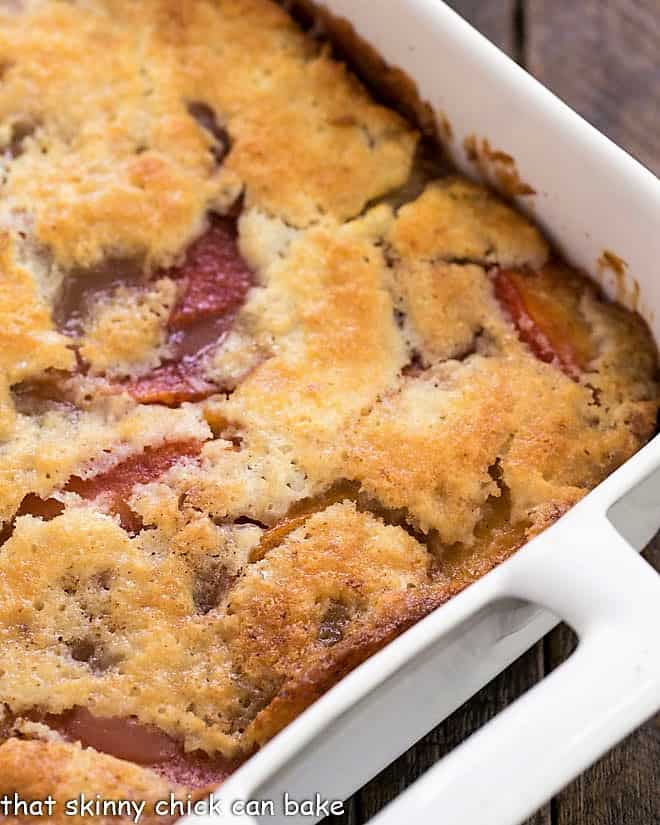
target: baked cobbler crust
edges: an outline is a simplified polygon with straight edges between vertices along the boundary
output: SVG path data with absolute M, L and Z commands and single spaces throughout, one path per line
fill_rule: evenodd
M 23 0 L 0 9 L 0 141 L 2 152 L 0 227 L 0 701 L 4 710 L 0 755 L 0 791 L 65 799 L 82 791 L 149 800 L 211 787 L 364 658 L 497 564 L 563 513 L 651 437 L 658 408 L 656 349 L 641 319 L 606 301 L 584 277 L 557 261 L 537 228 L 485 188 L 453 175 L 427 180 L 402 206 L 399 200 L 415 164 L 418 135 L 401 117 L 377 104 L 326 47 L 307 37 L 270 0 L 93 0 L 69 3 Z M 137 737 L 134 751 L 121 748 L 122 731 Z

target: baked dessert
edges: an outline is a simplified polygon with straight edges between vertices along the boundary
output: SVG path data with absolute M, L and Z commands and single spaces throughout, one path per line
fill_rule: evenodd
M 213 787 L 351 668 L 522 546 L 637 450 L 653 433 L 658 408 L 657 353 L 641 319 L 604 299 L 593 284 L 554 257 L 538 229 L 487 189 L 422 161 L 417 131 L 395 113 L 377 104 L 323 44 L 306 35 L 271 0 L 15 0 L 0 9 L 0 141 L 3 147 L 0 213 L 0 521 L 0 702 L 3 708 L 0 792 L 66 800 L 82 792 L 150 801 Z

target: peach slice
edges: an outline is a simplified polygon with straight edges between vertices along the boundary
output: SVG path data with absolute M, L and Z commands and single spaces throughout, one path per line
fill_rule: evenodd
M 550 264 L 540 271 L 514 270 L 498 270 L 492 275 L 496 298 L 516 326 L 520 339 L 526 343 L 537 358 L 544 362 L 554 364 L 576 382 L 588 366 L 594 355 L 590 329 L 579 310 L 579 302 L 587 287 L 582 278 L 566 268 L 555 264 Z
M 184 457 L 193 458 L 199 454 L 202 444 L 196 440 L 166 443 L 157 447 L 147 447 L 143 452 L 127 458 L 107 471 L 86 479 L 73 475 L 62 489 L 66 492 L 74 492 L 86 500 L 92 501 L 102 496 L 106 499 L 105 503 L 109 511 L 118 515 L 124 529 L 131 533 L 137 533 L 142 527 L 141 519 L 131 509 L 127 502 L 135 485 L 154 481 Z M 16 517 L 23 515 L 32 515 L 49 521 L 62 513 L 64 506 L 61 502 L 53 498 L 43 499 L 31 493 L 24 497 L 13 519 L 5 524 L 0 531 L 0 545 L 10 538 L 13 532 Z
M 80 742 L 84 747 L 90 747 L 100 752 L 150 768 L 178 785 L 194 788 L 206 788 L 219 785 L 239 766 L 241 759 L 230 760 L 222 756 L 210 757 L 201 751 L 185 752 L 180 744 L 155 726 L 142 723 L 135 718 L 107 717 L 96 717 L 85 708 L 77 707 L 63 714 L 46 716 L 44 721 L 67 739 Z
M 127 502 L 135 485 L 147 483 L 158 478 L 184 457 L 192 458 L 198 455 L 201 449 L 201 442 L 191 441 L 165 443 L 157 447 L 148 447 L 141 453 L 129 457 L 107 471 L 86 479 L 74 475 L 65 486 L 65 491 L 75 492 L 84 499 L 92 501 L 103 495 L 107 498 L 110 511 L 119 515 L 123 528 L 130 532 L 137 532 L 141 527 L 141 520 L 130 508 Z
M 178 405 L 185 401 L 200 401 L 221 389 L 203 377 L 200 367 L 200 359 L 228 334 L 254 280 L 253 275 L 240 254 L 235 219 L 214 217 L 210 229 L 190 246 L 182 266 L 160 273 L 184 283 L 183 291 L 168 320 L 169 341 L 174 350 L 173 359 L 145 376 L 129 382 L 125 386 L 134 398 L 142 403 L 160 403 L 170 406 Z
M 139 403 L 178 406 L 182 403 L 202 400 L 222 389 L 233 388 L 219 386 L 203 377 L 202 358 L 228 334 L 254 282 L 254 276 L 241 255 L 238 246 L 237 217 L 212 215 L 208 230 L 189 246 L 180 265 L 154 273 L 153 279 L 168 277 L 181 284 L 180 294 L 167 322 L 168 341 L 172 355 L 167 361 L 144 376 L 110 383 L 110 388 L 127 390 Z M 72 272 L 65 280 L 54 311 L 54 317 L 60 329 L 68 335 L 78 336 L 83 330 L 85 317 L 95 296 L 112 291 L 124 283 L 147 289 L 149 281 L 137 260 L 109 260 L 92 269 Z M 77 372 L 84 374 L 88 368 L 78 354 L 79 362 Z M 43 392 L 37 394 L 39 402 Z M 31 391 L 28 400 L 36 393 Z

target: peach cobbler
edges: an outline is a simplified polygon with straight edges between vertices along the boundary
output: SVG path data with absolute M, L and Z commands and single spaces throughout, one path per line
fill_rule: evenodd
M 272 0 L 16 0 L 0 4 L 0 574 L 0 792 L 65 799 L 82 791 L 147 800 L 211 789 L 349 670 L 503 560 L 555 520 L 644 444 L 654 432 L 658 403 L 656 349 L 642 319 L 607 300 L 591 282 L 558 259 L 536 226 L 488 189 L 427 161 L 417 130 L 396 112 L 379 105 L 323 42 L 306 34 Z

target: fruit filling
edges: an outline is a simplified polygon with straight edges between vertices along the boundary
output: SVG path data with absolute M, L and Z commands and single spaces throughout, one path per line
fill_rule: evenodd
M 170 278 L 180 286 L 179 297 L 167 321 L 167 344 L 171 355 L 166 361 L 145 375 L 124 381 L 117 385 L 124 388 L 140 403 L 173 406 L 202 400 L 223 388 L 203 375 L 203 359 L 212 349 L 220 344 L 230 331 L 254 281 L 253 275 L 241 255 L 238 246 L 237 218 L 213 215 L 209 229 L 188 248 L 183 262 L 176 267 L 156 272 L 153 279 Z M 76 337 L 82 333 L 94 299 L 99 295 L 111 293 L 122 285 L 147 287 L 140 265 L 133 261 L 110 260 L 92 270 L 71 273 L 65 280 L 54 311 L 55 321 L 65 334 Z M 83 373 L 88 369 L 79 356 L 79 371 Z
M 144 801 L 145 821 L 157 822 L 154 800 L 201 800 L 343 676 L 538 535 L 654 435 L 659 402 L 657 347 L 642 320 L 606 301 L 581 273 L 558 261 L 543 234 L 490 188 L 462 178 L 425 133 L 370 95 L 316 25 L 306 38 L 285 13 L 285 0 L 84 0 L 0 0 L 1 155 L 0 326 L 0 794 L 57 801 L 53 825 L 66 822 L 68 800 Z M 384 73 L 392 96 L 410 96 L 397 71 Z M 425 106 L 414 107 L 422 125 L 432 127 Z M 508 155 L 487 150 L 504 167 Z
M 85 747 L 90 747 L 100 752 L 150 768 L 175 783 L 192 789 L 218 786 L 239 766 L 238 760 L 231 760 L 219 756 L 212 758 L 201 751 L 185 752 L 180 744 L 155 726 L 141 723 L 136 718 L 96 717 L 83 707 L 78 707 L 58 715 L 49 714 L 41 720 L 68 740 L 81 743 Z
M 187 401 L 201 400 L 219 389 L 217 386 L 203 377 L 200 367 L 201 358 L 227 335 L 254 282 L 253 276 L 239 252 L 235 219 L 215 216 L 208 231 L 189 247 L 182 265 L 161 274 L 183 283 L 183 290 L 168 320 L 169 342 L 174 351 L 171 360 L 144 376 L 128 383 L 127 387 L 132 396 L 142 403 L 160 403 L 171 406 Z
M 142 453 L 128 458 L 105 472 L 87 479 L 74 476 L 70 479 L 65 488 L 65 492 L 75 492 L 83 499 L 91 501 L 104 497 L 109 511 L 119 516 L 122 525 L 128 532 L 137 533 L 142 527 L 141 519 L 131 510 L 127 500 L 136 484 L 145 484 L 158 478 L 182 459 L 196 457 L 201 449 L 200 442 L 192 441 L 166 443 L 158 447 L 147 447 Z
M 510 269 L 496 271 L 493 278 L 496 297 L 517 328 L 519 336 L 530 348 L 535 356 L 544 362 L 556 365 L 574 380 L 578 380 L 594 356 L 593 345 L 588 324 L 583 320 L 579 310 L 579 303 L 585 287 L 568 269 L 552 264 L 537 272 Z
M 157 447 L 147 447 L 142 453 L 128 458 L 106 471 L 85 479 L 78 476 L 72 476 L 62 490 L 76 493 L 85 500 L 94 501 L 103 498 L 103 505 L 110 512 L 119 516 L 122 527 L 128 532 L 135 534 L 143 527 L 142 520 L 130 507 L 128 500 L 135 485 L 148 483 L 157 479 L 183 458 L 196 458 L 201 448 L 201 442 L 189 441 L 166 443 Z M 31 492 L 23 500 L 12 522 L 6 524 L 0 532 L 0 545 L 12 535 L 15 518 L 24 515 L 31 515 L 47 521 L 62 513 L 64 505 L 55 498 L 43 499 Z

